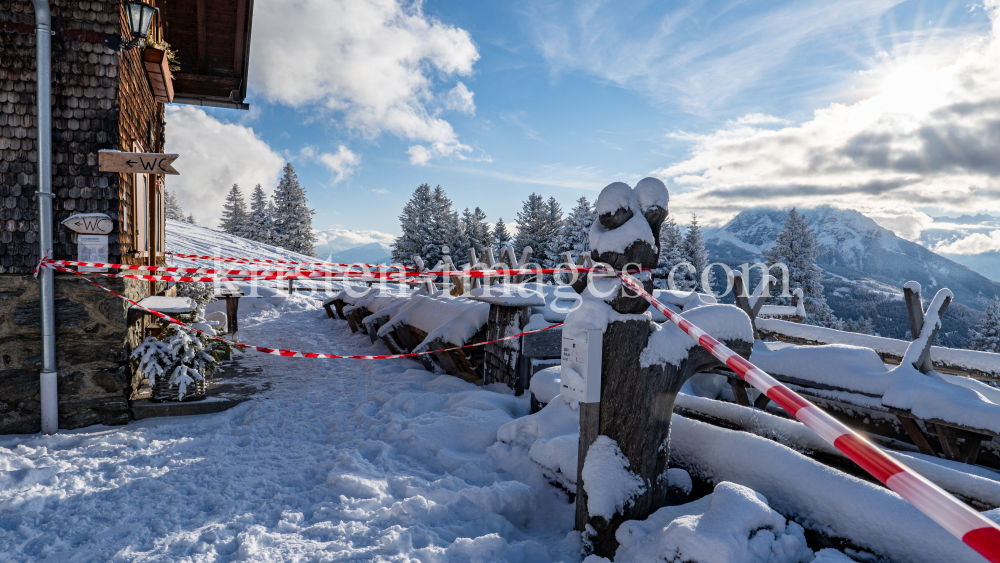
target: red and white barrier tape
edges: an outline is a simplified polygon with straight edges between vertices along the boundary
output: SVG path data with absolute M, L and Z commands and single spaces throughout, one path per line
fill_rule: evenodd
M 351 267 L 385 268 L 402 269 L 406 270 L 415 268 L 404 266 L 393 266 L 362 264 L 343 264 L 324 262 L 302 262 L 264 259 L 221 257 L 216 257 L 200 255 L 175 253 L 166 253 L 171 256 L 182 259 L 203 260 L 228 262 L 249 263 L 282 264 L 324 266 Z
M 802 397 L 658 301 L 630 276 L 616 273 L 619 279 L 678 326 L 699 344 L 750 384 L 856 463 L 866 471 L 992 563 L 1000 563 L 1000 526 L 988 519 L 884 452 Z
M 55 267 L 56 269 L 75 274 L 101 289 L 124 300 L 153 315 L 196 332 L 212 339 L 245 349 L 253 350 L 267 354 L 285 357 L 297 357 L 319 359 L 399 359 L 476 347 L 512 339 L 562 326 L 562 322 L 539 329 L 528 331 L 494 340 L 443 349 L 401 354 L 383 355 L 342 355 L 305 352 L 290 350 L 269 348 L 229 341 L 217 336 L 207 334 L 177 319 L 158 311 L 143 306 L 131 299 L 105 287 L 87 278 L 81 273 L 61 267 Z
M 44 259 L 38 265 L 42 267 L 53 267 L 62 271 L 68 271 L 59 266 L 71 266 L 116 269 L 130 271 L 161 271 L 183 273 L 216 274 L 227 277 L 202 277 L 91 272 L 79 272 L 84 274 L 154 281 L 206 282 L 223 281 L 246 281 L 252 279 L 269 280 L 310 279 L 345 279 L 360 278 L 376 280 L 401 281 L 407 278 L 428 278 L 440 276 L 470 278 L 487 278 L 523 275 L 554 274 L 585 274 L 594 271 L 605 272 L 606 268 L 594 267 L 537 268 L 474 270 L 393 271 L 377 270 L 347 271 L 290 270 L 286 271 L 264 270 L 223 270 L 204 268 L 163 267 Z

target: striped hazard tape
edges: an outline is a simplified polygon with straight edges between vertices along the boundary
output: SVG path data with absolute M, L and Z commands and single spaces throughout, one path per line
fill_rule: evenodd
M 143 306 L 137 302 L 97 283 L 76 271 L 53 265 L 54 269 L 77 275 L 104 291 L 116 296 L 153 315 L 208 337 L 240 348 L 283 357 L 296 357 L 318 359 L 363 359 L 374 360 L 407 358 L 482 346 L 489 344 L 518 338 L 522 336 L 552 329 L 562 326 L 562 322 L 498 339 L 442 349 L 399 354 L 383 355 L 342 355 L 269 348 L 229 341 L 217 336 L 208 334 L 164 313 Z
M 619 279 L 673 322 L 705 349 L 745 380 L 884 484 L 992 563 L 1000 563 L 1000 526 L 985 517 L 884 452 L 802 397 L 664 305 L 643 289 L 642 285 L 626 274 L 616 273 Z

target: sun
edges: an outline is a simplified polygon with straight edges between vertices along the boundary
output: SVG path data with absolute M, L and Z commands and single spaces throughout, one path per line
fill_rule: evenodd
M 888 111 L 896 113 L 905 113 L 915 115 L 925 114 L 942 104 L 944 100 L 946 81 L 939 71 L 928 65 L 924 65 L 917 62 L 911 62 L 894 70 L 887 75 L 883 83 L 881 97 Z

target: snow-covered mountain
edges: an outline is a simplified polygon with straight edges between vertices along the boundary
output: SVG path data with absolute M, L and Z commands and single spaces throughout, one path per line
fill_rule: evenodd
M 920 245 L 901 238 L 857 211 L 823 206 L 801 212 L 816 233 L 821 253 L 816 261 L 829 275 L 871 287 L 879 287 L 899 293 L 905 281 L 914 280 L 920 282 L 928 296 L 942 287 L 949 287 L 955 294 L 955 300 L 976 309 L 981 309 L 986 299 L 1000 293 L 1000 284 L 954 261 L 937 254 Z M 773 209 L 755 209 L 742 212 L 716 232 L 705 243 L 712 259 L 732 266 L 761 260 L 761 253 L 772 246 L 788 213 Z
M 387 264 L 391 262 L 391 244 L 383 242 L 373 242 L 345 250 L 332 254 L 325 258 L 328 262 L 353 264 L 354 263 L 379 264 Z
M 332 228 L 332 229 L 313 231 L 316 238 L 314 246 L 317 256 L 324 258 L 346 251 L 369 245 L 373 243 L 391 244 L 396 239 L 395 235 L 373 230 L 355 230 Z M 370 250 L 376 250 L 373 245 Z

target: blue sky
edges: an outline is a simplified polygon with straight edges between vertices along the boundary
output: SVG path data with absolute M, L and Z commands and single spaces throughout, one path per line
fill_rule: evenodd
M 522 202 L 532 191 L 557 198 L 567 211 L 581 194 L 592 200 L 603 185 L 655 175 L 665 180 L 671 192 L 671 213 L 684 223 L 694 211 L 716 225 L 750 205 L 806 206 L 825 203 L 858 208 L 900 234 L 914 239 L 932 214 L 960 215 L 964 208 L 1000 212 L 993 190 L 1000 188 L 992 166 L 966 160 L 950 141 L 995 134 L 974 129 L 997 113 L 994 74 L 979 72 L 996 64 L 989 3 L 866 0 L 834 2 L 431 2 L 398 4 L 392 0 L 262 0 L 255 3 L 248 112 L 180 107 L 168 110 L 168 149 L 182 154 L 176 165 L 183 175 L 167 183 L 202 223 L 216 224 L 222 196 L 235 180 L 248 192 L 256 181 L 271 189 L 283 160 L 292 160 L 315 208 L 314 227 L 399 233 L 397 215 L 418 183 L 442 184 L 458 208 L 481 206 L 491 220 L 513 221 Z M 926 131 L 959 131 L 937 143 L 952 149 L 934 149 Z M 976 105 L 981 114 L 941 113 L 959 104 Z M 967 76 L 985 77 L 971 87 Z

